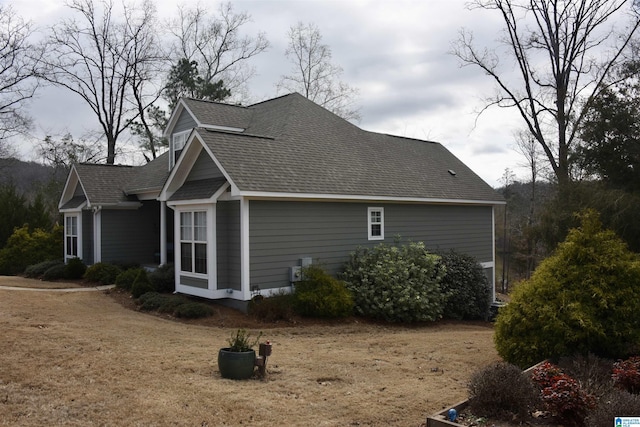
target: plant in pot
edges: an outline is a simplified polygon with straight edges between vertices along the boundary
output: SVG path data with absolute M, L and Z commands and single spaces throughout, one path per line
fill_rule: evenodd
M 230 379 L 248 379 L 253 375 L 256 356 L 254 348 L 262 335 L 262 332 L 253 340 L 251 334 L 243 329 L 238 329 L 228 340 L 229 347 L 219 349 L 218 358 L 218 366 L 222 377 Z

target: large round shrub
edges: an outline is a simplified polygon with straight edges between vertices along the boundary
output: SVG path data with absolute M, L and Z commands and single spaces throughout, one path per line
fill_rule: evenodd
M 294 303 L 297 312 L 304 316 L 325 317 L 333 318 L 338 317 L 344 317 L 352 314 L 353 310 L 353 300 L 351 294 L 343 282 L 333 277 L 326 272 L 318 265 L 312 265 L 303 269 L 303 280 L 295 284 Z
M 604 357 L 619 358 L 630 353 L 640 340 L 640 318 L 637 314 L 640 310 L 640 261 L 613 232 L 603 229 L 596 213 L 588 210 L 582 216 L 581 228 L 571 230 L 566 240 L 558 246 L 554 254 L 542 262 L 529 280 L 519 285 L 512 294 L 511 302 L 499 312 L 496 322 L 495 340 L 498 352 L 505 360 L 523 367 L 544 359 L 574 354 L 593 354 Z
M 363 315 L 394 322 L 433 321 L 438 319 L 442 316 L 444 300 L 440 287 L 440 282 L 444 273 L 444 267 L 439 262 L 440 257 L 426 251 L 423 242 L 392 246 L 380 244 L 368 249 L 358 248 L 351 256 L 345 267 L 343 277 L 353 295 L 356 312 Z
M 439 254 L 442 263 L 445 267 L 446 272 L 441 282 L 441 290 L 447 296 L 444 308 L 444 317 L 459 320 L 466 320 L 479 319 L 486 320 L 489 316 L 492 292 L 487 278 L 482 267 L 474 257 L 453 250 Z
M 64 272 L 64 277 L 67 279 L 74 280 L 81 279 L 84 275 L 87 268 L 86 264 L 79 258 L 75 257 L 68 260 Z
M 116 287 L 127 290 L 131 290 L 133 284 L 140 273 L 144 269 L 140 267 L 130 268 L 120 273 L 116 278 L 115 283 Z
M 156 290 L 153 286 L 149 280 L 147 272 L 143 269 L 139 269 L 137 276 L 133 282 L 131 286 L 131 293 L 134 298 L 138 298 L 142 295 L 148 292 L 155 292 Z
M 148 275 L 151 283 L 158 292 L 163 293 L 170 293 L 175 291 L 175 268 L 173 263 L 170 263 L 162 265 Z

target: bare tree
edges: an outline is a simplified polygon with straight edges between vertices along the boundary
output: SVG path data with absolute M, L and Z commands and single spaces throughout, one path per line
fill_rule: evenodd
M 50 46 L 46 60 L 48 68 L 42 75 L 44 79 L 67 89 L 81 97 L 95 114 L 105 135 L 107 146 L 106 163 L 111 164 L 115 162 L 117 140 L 129 126 L 131 122 L 139 116 L 141 107 L 131 99 L 132 85 L 142 91 L 140 79 L 147 76 L 140 71 L 142 60 L 139 54 L 142 49 L 139 35 L 143 33 L 147 34 L 155 30 L 149 27 L 153 24 L 152 15 L 156 12 L 149 2 L 139 9 L 129 8 L 125 5 L 125 23 L 117 23 L 113 2 L 109 0 L 102 0 L 96 3 L 92 0 L 74 0 L 67 5 L 74 12 L 76 17 L 64 20 L 52 27 L 49 38 Z
M 25 110 L 27 101 L 33 97 L 39 83 L 34 77 L 40 64 L 41 49 L 33 45 L 30 40 L 33 32 L 32 24 L 19 17 L 10 6 L 0 4 L 0 157 L 7 155 L 12 151 L 5 145 L 7 139 L 25 131 L 29 128 L 31 121 Z
M 260 32 L 254 36 L 242 35 L 240 29 L 252 19 L 247 12 L 235 13 L 231 3 L 224 3 L 219 6 L 218 15 L 210 16 L 207 8 L 201 5 L 190 8 L 179 6 L 177 18 L 170 22 L 169 29 L 176 39 L 173 49 L 172 58 L 174 64 L 185 58 L 187 62 L 196 61 L 198 68 L 198 73 L 203 79 L 205 84 L 212 84 L 222 80 L 225 88 L 230 89 L 233 100 L 240 101 L 246 96 L 246 85 L 248 81 L 255 73 L 255 68 L 248 65 L 248 60 L 264 51 L 269 47 L 269 43 L 264 33 Z
M 313 23 L 305 24 L 301 22 L 291 27 L 288 33 L 289 44 L 285 53 L 287 58 L 293 63 L 292 74 L 286 76 L 282 76 L 277 86 L 279 91 L 299 92 L 307 98 L 348 120 L 358 121 L 360 117 L 358 109 L 354 106 L 355 100 L 359 93 L 357 89 L 340 80 L 344 69 L 331 62 L 332 56 L 330 47 L 322 42 L 322 36 L 317 26 Z
M 571 178 L 570 153 L 576 142 L 578 129 L 592 100 L 607 86 L 605 79 L 616 66 L 640 24 L 640 19 L 636 13 L 630 14 L 629 26 L 624 27 L 618 18 L 633 7 L 633 0 L 476 0 L 471 3 L 472 8 L 497 11 L 505 22 L 504 36 L 500 40 L 504 51 L 481 49 L 475 46 L 472 34 L 463 30 L 452 52 L 461 59 L 463 65 L 473 65 L 480 68 L 496 82 L 498 94 L 488 99 L 485 109 L 494 106 L 516 108 L 525 123 L 527 129 L 542 148 L 558 182 L 562 188 Z M 501 69 L 500 58 L 511 57 L 510 68 Z M 624 32 L 614 38 L 614 28 Z M 508 69 L 516 69 L 515 78 L 508 73 Z

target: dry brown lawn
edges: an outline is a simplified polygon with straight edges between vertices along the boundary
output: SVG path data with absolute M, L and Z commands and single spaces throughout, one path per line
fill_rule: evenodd
M 420 426 L 428 415 L 466 397 L 466 383 L 476 369 L 498 359 L 493 343 L 493 330 L 490 324 L 440 323 L 424 326 L 383 325 L 351 319 L 342 323 L 305 323 L 293 325 L 259 325 L 243 314 L 220 308 L 212 320 L 186 323 L 138 312 L 113 292 L 76 292 L 9 290 L 2 286 L 38 286 L 39 282 L 0 277 L 0 426 L 219 426 Z M 249 326 L 273 343 L 273 354 L 269 361 L 267 378 L 236 381 L 221 379 L 217 366 L 217 353 L 236 326 Z

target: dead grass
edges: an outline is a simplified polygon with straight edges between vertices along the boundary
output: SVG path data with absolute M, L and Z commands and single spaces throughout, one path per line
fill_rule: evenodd
M 0 425 L 15 426 L 52 425 L 79 426 L 110 425 L 150 426 L 297 425 L 332 426 L 419 426 L 426 416 L 466 397 L 466 382 L 476 369 L 498 359 L 493 344 L 493 328 L 487 324 L 442 323 L 410 327 L 365 323 L 353 319 L 343 324 L 309 323 L 294 325 L 259 325 L 239 313 L 220 309 L 215 317 L 204 322 L 179 322 L 131 310 L 121 296 L 98 292 L 65 293 L 52 291 L 38 292 L 7 290 L 0 287 Z M 266 380 L 233 381 L 220 378 L 217 366 L 217 352 L 237 325 L 260 328 L 274 345 Z M 0 278 L 0 285 L 15 286 Z

